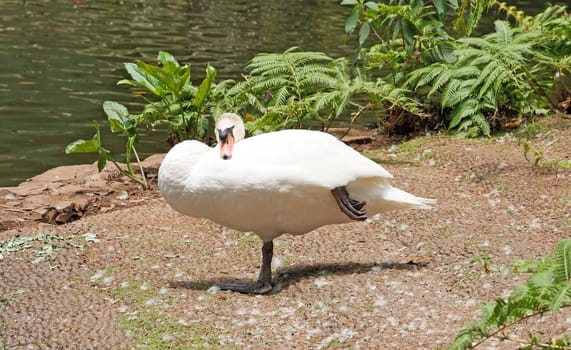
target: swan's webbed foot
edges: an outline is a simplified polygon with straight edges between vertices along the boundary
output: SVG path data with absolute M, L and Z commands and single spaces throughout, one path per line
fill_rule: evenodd
M 341 211 L 353 220 L 358 220 L 362 221 L 367 219 L 366 210 L 363 209 L 366 204 L 366 201 L 358 201 L 350 198 L 345 186 L 341 186 L 333 189 L 331 191 Z
M 273 288 L 271 284 L 267 284 L 263 282 L 259 281 L 255 283 L 249 283 L 241 284 L 237 283 L 235 284 L 231 283 L 217 284 L 216 286 L 222 290 L 228 290 L 244 294 L 249 294 L 262 295 L 271 292 Z
M 257 282 L 252 284 L 234 284 L 230 283 L 226 284 L 218 284 L 217 286 L 222 290 L 229 290 L 241 293 L 250 294 L 266 294 L 272 291 L 273 288 L 271 282 L 271 263 L 273 255 L 273 241 L 263 242 L 262 253 L 262 265 L 260 271 L 259 277 Z

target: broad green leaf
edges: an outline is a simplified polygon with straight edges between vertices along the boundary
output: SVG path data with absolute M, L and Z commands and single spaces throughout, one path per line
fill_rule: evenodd
M 344 0 L 339 4 L 342 5 L 354 5 L 358 4 L 358 1 L 356 0 Z
M 206 70 L 206 76 L 201 83 L 199 87 L 193 100 L 193 105 L 199 109 L 201 109 L 210 92 L 212 84 L 216 76 L 216 71 L 213 67 L 208 64 Z
M 175 85 L 171 74 L 169 74 L 159 67 L 140 61 L 137 61 L 137 66 L 141 72 L 145 74 L 150 77 L 156 81 L 156 91 L 158 96 L 163 96 L 165 93 L 164 88 L 165 86 L 171 89 Z
M 379 12 L 379 7 L 377 3 L 375 2 L 369 1 L 364 4 L 364 5 L 370 9 L 374 11 Z
M 108 118 L 112 132 L 126 131 L 133 123 L 129 118 L 129 113 L 127 108 L 123 105 L 119 103 L 112 101 L 105 101 L 103 104 L 103 109 Z
M 161 68 L 159 67 L 144 63 L 145 62 L 138 61 L 137 66 L 139 70 L 156 80 L 158 88 L 156 94 L 163 97 L 168 93 L 174 94 L 176 98 L 179 98 L 182 89 L 189 79 L 190 77 L 190 68 L 187 66 L 179 67 L 175 67 L 173 62 L 167 62 L 165 66 Z
M 134 63 L 125 63 L 124 65 L 126 70 L 131 76 L 136 84 L 142 87 L 146 88 L 154 94 L 160 96 L 161 87 L 159 81 L 147 73 L 140 70 L 139 66 Z
M 67 145 L 68 146 L 64 149 L 66 154 L 75 153 L 88 153 L 97 152 L 99 146 L 95 140 L 87 140 L 79 139 Z
M 76 153 L 92 153 L 96 152 L 100 149 L 101 145 L 100 138 L 100 133 L 99 124 L 95 121 L 92 122 L 96 130 L 96 132 L 91 140 L 86 140 L 80 139 L 73 142 L 68 145 L 65 150 L 65 154 Z
M 163 65 L 166 65 L 167 63 L 168 62 L 172 63 L 177 67 L 181 66 L 180 65 L 179 63 L 173 55 L 169 53 L 164 51 L 160 51 L 157 58 L 159 62 Z
M 345 23 L 345 33 L 347 34 L 351 34 L 355 29 L 358 23 L 359 18 L 360 14 L 358 10 L 352 13 L 347 19 Z
M 417 28 L 414 23 L 409 20 L 405 18 L 404 18 L 400 21 L 402 30 L 402 34 L 406 42 L 409 44 L 413 43 L 415 41 L 415 37 L 417 34 Z
M 359 45 L 361 46 L 364 44 L 368 37 L 370 33 L 370 26 L 368 23 L 364 23 L 361 27 L 359 33 Z

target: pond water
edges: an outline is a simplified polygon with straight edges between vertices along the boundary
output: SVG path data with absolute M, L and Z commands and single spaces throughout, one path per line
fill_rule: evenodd
M 126 86 L 117 86 L 116 81 L 128 77 L 121 63 L 138 59 L 153 63 L 159 50 L 171 52 L 183 63 L 191 64 L 194 82 L 202 79 L 207 62 L 216 67 L 219 79 L 239 79 L 246 62 L 259 52 L 280 52 L 292 46 L 298 46 L 305 50 L 321 51 L 333 57 L 349 56 L 353 49 L 353 42 L 345 43 L 344 22 L 350 11 L 350 7 L 340 6 L 339 1 L 315 0 L 270 1 L 222 0 L 28 0 L 3 0 L 0 15 L 0 186 L 12 186 L 53 166 L 93 162 L 95 154 L 64 155 L 64 147 L 77 138 L 90 138 L 93 134 L 92 120 L 102 121 L 107 120 L 101 108 L 103 100 L 114 100 L 125 104 L 134 112 L 138 112 L 145 102 L 142 97 L 131 94 Z M 163 135 L 144 136 L 138 150 L 144 155 L 167 150 Z M 103 144 L 119 153 L 124 141 L 109 135 L 108 127 L 103 125 Z M 518 6 L 530 9 L 530 13 L 543 4 L 518 2 Z

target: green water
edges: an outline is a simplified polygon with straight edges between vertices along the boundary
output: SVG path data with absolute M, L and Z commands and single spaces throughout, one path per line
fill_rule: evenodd
M 154 61 L 159 50 L 171 51 L 182 63 L 191 63 L 194 81 L 201 78 L 208 62 L 218 70 L 218 79 L 239 79 L 245 64 L 257 53 L 282 51 L 292 46 L 324 52 L 333 57 L 351 55 L 353 42 L 344 45 L 344 22 L 350 11 L 350 7 L 340 6 L 338 1 L 278 1 L 212 0 L 208 1 L 110 0 L 1 0 L 0 15 L 0 186 L 11 186 L 54 166 L 95 162 L 95 154 L 64 155 L 64 147 L 76 138 L 90 138 L 93 134 L 92 120 L 105 121 L 101 106 L 104 100 L 114 100 L 126 104 L 132 112 L 138 112 L 144 103 L 143 97 L 131 95 L 126 87 L 116 85 L 117 81 L 127 77 L 121 63 L 139 59 L 149 62 Z M 162 134 L 143 137 L 139 149 L 143 155 L 167 150 Z M 103 144 L 115 151 L 120 151 L 124 141 L 111 136 L 104 125 Z M 536 7 L 544 4 L 522 4 L 518 6 Z

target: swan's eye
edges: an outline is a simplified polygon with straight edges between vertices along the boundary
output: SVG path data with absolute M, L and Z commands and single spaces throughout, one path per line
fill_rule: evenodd
M 221 142 L 227 142 L 227 139 L 229 135 L 233 136 L 233 130 L 234 126 L 231 126 L 231 127 L 224 129 L 218 129 L 219 138 Z

